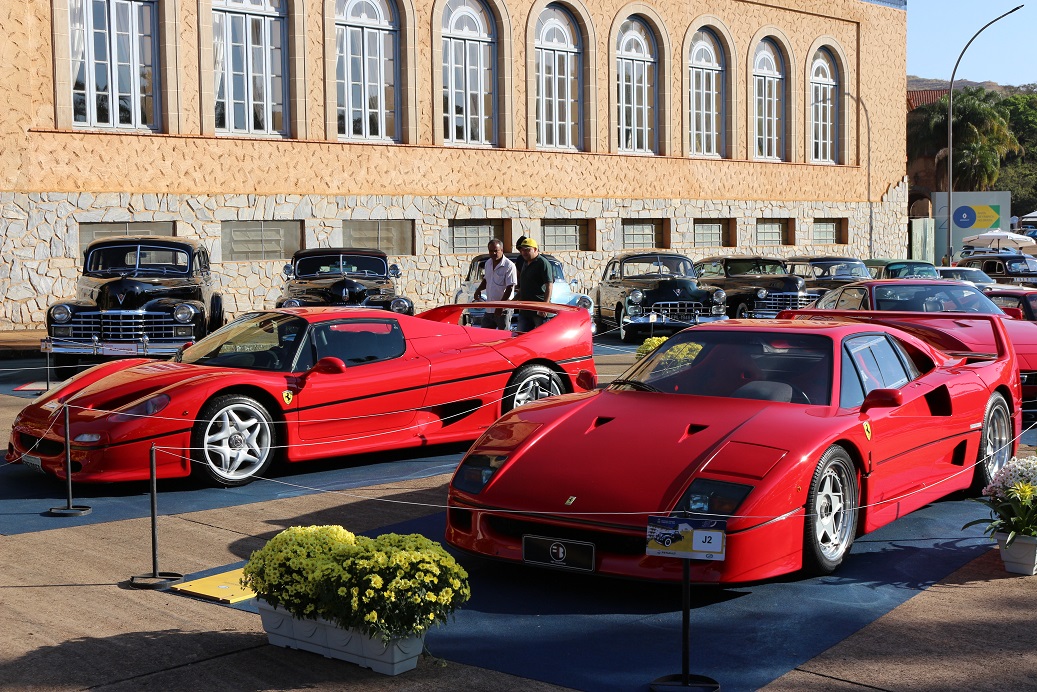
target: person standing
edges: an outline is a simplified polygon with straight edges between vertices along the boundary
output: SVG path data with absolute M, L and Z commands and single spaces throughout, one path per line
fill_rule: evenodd
M 514 263 L 504 255 L 504 248 L 501 240 L 494 238 L 487 245 L 490 256 L 486 261 L 484 267 L 483 278 L 475 292 L 474 299 L 479 300 L 480 293 L 484 294 L 484 299 L 491 302 L 512 300 L 515 295 L 518 277 L 517 270 Z M 497 329 L 508 329 L 508 315 L 509 311 L 498 308 L 494 310 L 486 310 L 482 318 L 481 327 L 486 328 Z
M 550 302 L 553 288 L 554 274 L 551 264 L 540 254 L 537 242 L 531 238 L 522 238 L 519 243 L 518 248 L 524 260 L 518 283 L 520 301 Z M 527 332 L 543 323 L 548 314 L 540 311 L 518 310 L 518 332 Z

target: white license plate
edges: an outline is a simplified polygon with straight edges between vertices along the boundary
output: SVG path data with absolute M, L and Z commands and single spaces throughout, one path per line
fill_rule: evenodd
M 30 455 L 23 455 L 21 459 L 22 463 L 33 470 L 43 473 L 41 458 Z
M 102 344 L 101 355 L 110 356 L 129 356 L 137 354 L 137 344 Z

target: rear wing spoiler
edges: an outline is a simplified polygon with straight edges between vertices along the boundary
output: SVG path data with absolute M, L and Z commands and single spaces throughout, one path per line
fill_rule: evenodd
M 1015 353 L 1005 328 L 1002 316 L 970 313 L 942 312 L 925 313 L 889 311 L 837 310 L 787 310 L 778 314 L 778 319 L 804 320 L 833 320 L 869 324 L 879 324 L 908 332 L 951 356 L 1003 360 L 1014 357 Z M 962 329 L 974 326 L 978 323 L 984 323 L 990 326 L 992 338 L 989 342 L 991 349 L 977 350 L 975 341 L 968 343 L 960 338 Z
M 432 321 L 453 324 L 458 324 L 463 312 L 468 309 L 487 310 L 501 309 L 510 310 L 525 310 L 542 312 L 554 315 L 573 315 L 578 318 L 589 315 L 587 310 L 579 307 L 552 303 L 528 301 L 491 301 L 471 303 L 461 303 L 438 306 L 415 316 Z

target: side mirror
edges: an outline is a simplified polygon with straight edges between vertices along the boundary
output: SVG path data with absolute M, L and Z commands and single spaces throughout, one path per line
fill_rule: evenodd
M 323 374 L 344 374 L 347 370 L 346 366 L 342 359 L 330 356 L 319 359 L 312 369 L 312 372 Z
M 194 345 L 194 341 L 189 341 L 184 343 L 178 348 L 176 353 L 173 359 L 175 363 L 176 362 L 182 362 L 182 357 L 184 352 L 189 348 Z
M 1002 311 L 1008 316 L 1013 319 L 1020 320 L 1024 320 L 1025 318 L 1023 311 L 1017 307 L 1001 307 Z
M 294 276 L 294 272 L 291 264 L 287 264 L 283 267 L 282 271 L 286 278 L 286 279 L 290 279 Z
M 389 268 L 388 273 L 391 278 L 399 278 L 402 274 L 400 269 L 398 265 L 392 264 Z
M 861 414 L 872 408 L 894 408 L 902 406 L 903 402 L 903 397 L 900 391 L 895 389 L 875 389 L 867 394 L 861 406 Z
M 597 385 L 597 379 L 595 375 L 589 371 L 584 369 L 581 369 L 578 374 L 576 380 L 576 384 L 581 388 L 588 391 L 595 389 Z

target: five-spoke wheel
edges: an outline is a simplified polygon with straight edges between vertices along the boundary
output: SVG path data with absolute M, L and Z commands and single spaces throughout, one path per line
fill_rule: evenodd
M 829 574 L 839 566 L 852 545 L 856 532 L 858 499 L 856 471 L 850 458 L 842 447 L 832 446 L 822 455 L 813 476 L 807 498 L 804 544 L 804 570 L 814 574 Z
M 506 412 L 528 403 L 551 396 L 559 395 L 565 391 L 561 380 L 555 372 L 543 365 L 525 365 L 518 370 L 507 385 L 502 403 L 502 412 Z
M 204 406 L 192 434 L 192 447 L 195 458 L 202 466 L 210 479 L 218 485 L 227 486 L 243 485 L 250 482 L 268 468 L 274 455 L 276 433 L 271 417 L 264 406 L 252 398 L 238 395 L 223 395 L 213 399 Z
M 1012 458 L 1013 425 L 1008 407 L 1002 395 L 995 392 L 988 402 L 985 413 L 978 458 L 973 483 L 973 491 L 980 491 L 992 481 L 994 475 Z

